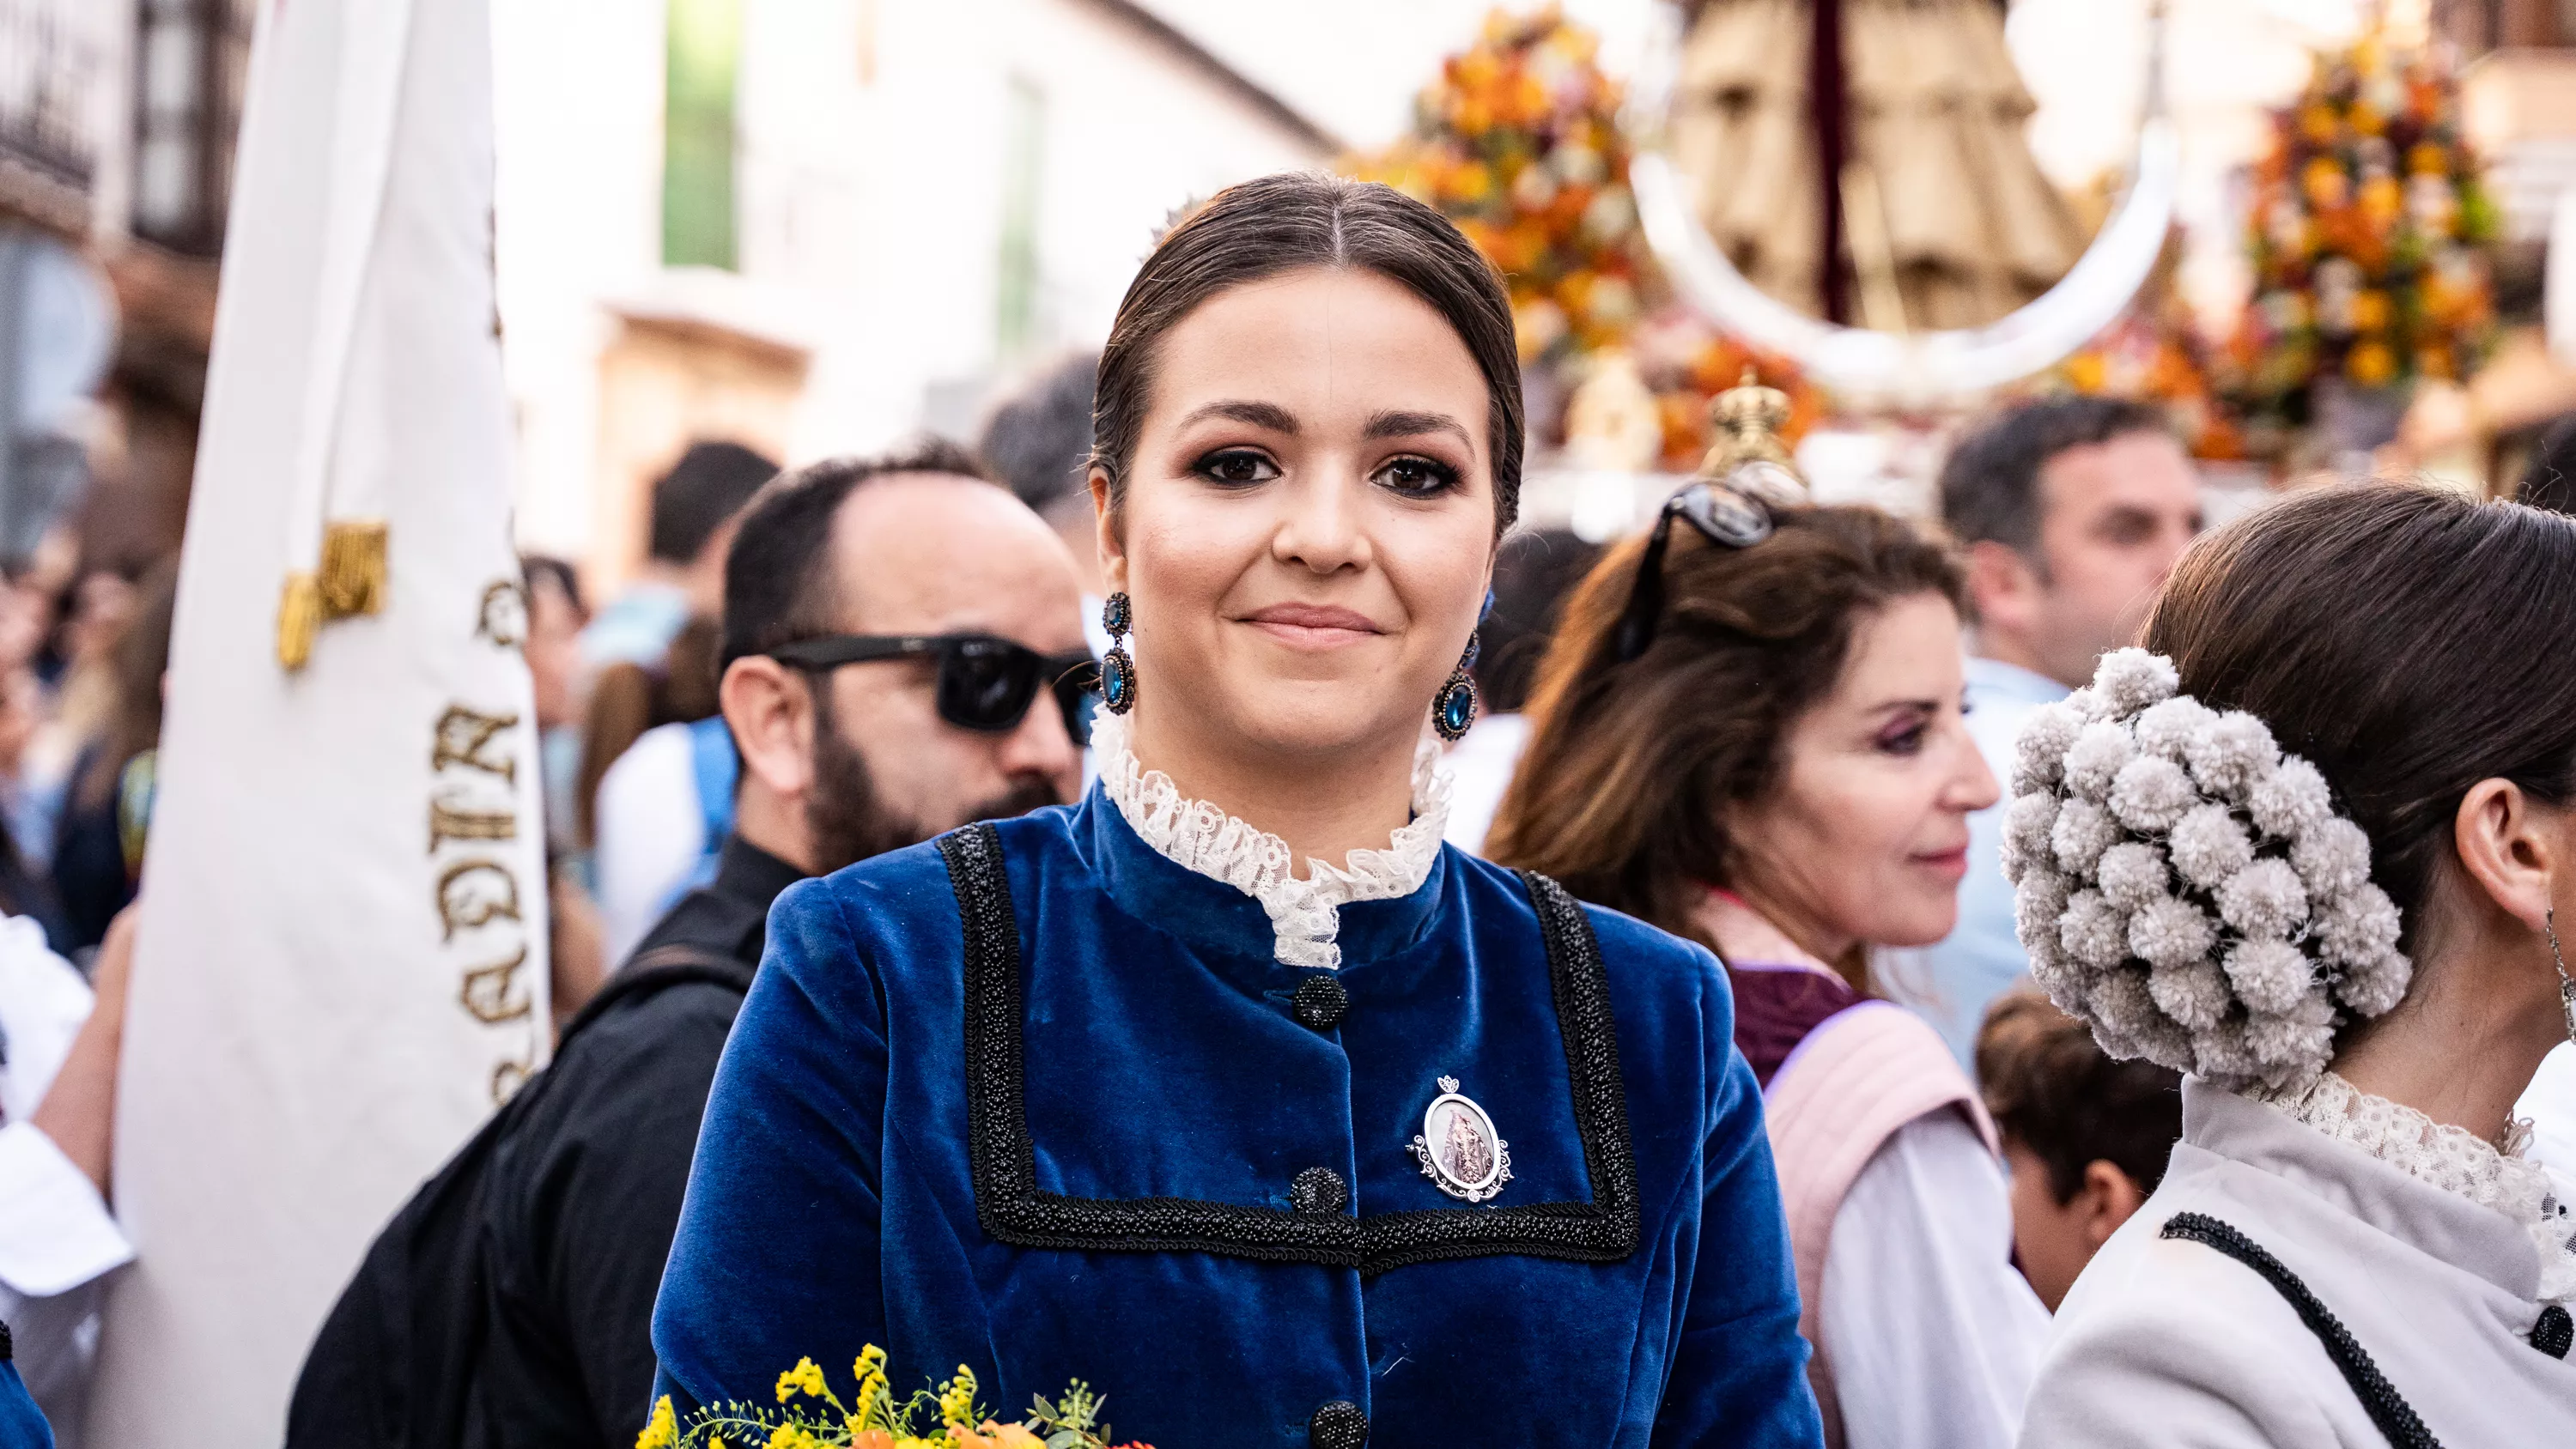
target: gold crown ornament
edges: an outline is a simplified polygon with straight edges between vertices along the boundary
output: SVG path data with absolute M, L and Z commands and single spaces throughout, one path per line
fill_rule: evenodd
M 1780 435 L 1792 408 L 1784 391 L 1761 384 L 1753 366 L 1747 364 L 1738 385 L 1719 394 L 1709 405 L 1715 440 L 1700 466 L 1699 475 L 1775 508 L 1803 506 L 1811 501 L 1810 493 Z

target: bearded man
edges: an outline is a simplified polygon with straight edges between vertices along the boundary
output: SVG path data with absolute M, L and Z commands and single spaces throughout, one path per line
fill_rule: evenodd
M 708 883 L 679 900 L 568 1029 L 554 1061 L 394 1219 L 325 1326 L 298 1385 L 288 1444 L 627 1448 L 645 1423 L 656 1365 L 648 1330 L 712 1079 L 763 950 L 768 906 L 788 885 L 968 824 L 1067 801 L 1079 793 L 1088 670 L 1076 569 L 1057 533 L 954 445 L 929 444 L 894 456 L 819 462 L 771 482 L 745 512 L 726 563 L 721 708 L 739 760 L 733 825 Z

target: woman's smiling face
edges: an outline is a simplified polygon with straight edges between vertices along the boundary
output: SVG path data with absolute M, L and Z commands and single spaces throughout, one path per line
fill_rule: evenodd
M 1832 957 L 1853 940 L 1874 945 L 1924 946 L 1948 936 L 1957 919 L 1957 886 L 1967 870 L 1968 815 L 1996 802 L 1998 785 L 1965 727 L 1961 623 L 1949 601 L 1927 592 L 1898 600 L 1855 621 L 1849 654 L 1833 691 L 1788 727 L 1779 783 L 1771 798 L 1741 812 L 1730 831 L 1742 847 L 1730 870 L 1737 890 L 1818 954 Z
M 1156 343 L 1150 397 L 1117 513 L 1104 513 L 1100 538 L 1110 586 L 1132 597 L 1140 728 L 1222 755 L 1329 756 L 1356 746 L 1412 738 L 1474 629 L 1491 571 L 1496 519 L 1485 380 L 1465 345 L 1441 315 L 1399 284 L 1367 270 L 1310 267 L 1233 287 L 1195 307 Z

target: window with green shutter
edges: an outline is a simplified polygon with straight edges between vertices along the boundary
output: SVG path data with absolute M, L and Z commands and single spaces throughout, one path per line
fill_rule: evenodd
M 1012 77 L 1007 96 L 1003 165 L 1003 190 L 996 297 L 996 341 L 999 354 L 1007 359 L 1024 353 L 1035 340 L 1039 278 L 1038 231 L 1045 101 L 1037 85 L 1025 77 Z
M 702 265 L 731 269 L 736 266 L 735 189 L 736 125 L 736 83 L 743 0 L 667 0 L 665 164 L 663 183 L 663 262 L 668 266 Z

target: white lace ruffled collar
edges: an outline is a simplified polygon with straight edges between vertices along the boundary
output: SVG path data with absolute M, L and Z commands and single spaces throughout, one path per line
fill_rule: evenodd
M 2576 1299 L 2576 1219 L 2569 1205 L 2556 1200 L 2547 1170 L 2518 1150 L 2527 1132 L 2517 1132 L 2516 1152 L 2507 1153 L 2463 1128 L 2437 1122 L 2421 1112 L 2364 1092 L 2331 1071 L 2302 1091 L 2258 1097 L 2299 1121 L 2435 1187 L 2460 1195 L 2523 1224 L 2538 1251 L 2541 1273 L 2538 1296 L 2543 1303 Z
M 1388 848 L 1352 850 L 1342 866 L 1310 858 L 1306 878 L 1297 878 L 1290 849 L 1283 840 L 1223 811 L 1212 803 L 1184 797 L 1166 773 L 1142 768 L 1130 746 L 1127 721 L 1101 710 L 1093 725 L 1093 743 L 1101 787 L 1131 828 L 1156 852 L 1192 871 L 1233 885 L 1260 902 L 1273 923 L 1275 959 L 1291 966 L 1339 968 L 1339 907 L 1350 902 L 1404 897 L 1423 886 L 1441 846 L 1450 803 L 1450 775 L 1437 767 L 1441 751 L 1426 735 L 1415 756 L 1411 791 L 1413 820 L 1393 832 Z

